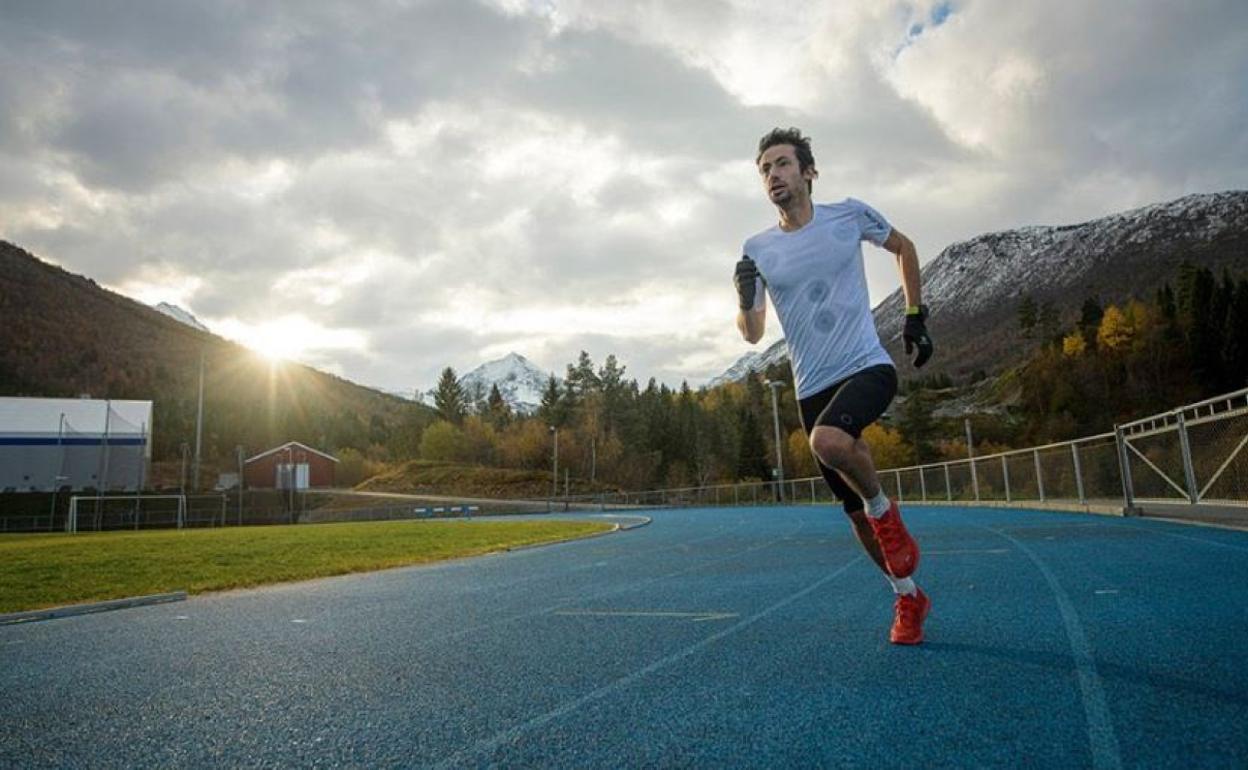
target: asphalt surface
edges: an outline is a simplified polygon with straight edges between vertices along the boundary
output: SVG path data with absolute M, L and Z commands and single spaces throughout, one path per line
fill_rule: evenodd
M 838 513 L 826 507 L 652 511 L 650 525 L 594 539 L 447 563 L 201 597 L 178 603 L 0 627 L 0 767 L 762 767 L 795 766 L 960 767 L 1248 767 L 1248 600 L 1248 533 L 1157 521 L 1000 509 L 917 508 L 903 513 L 925 552 L 916 578 L 934 600 L 924 645 L 909 649 L 887 643 L 893 597 Z

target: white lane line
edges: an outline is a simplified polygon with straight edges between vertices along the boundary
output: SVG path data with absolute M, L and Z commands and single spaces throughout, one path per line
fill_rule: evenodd
M 306 619 L 296 618 L 297 619 L 292 619 L 291 622 L 295 624 L 304 624 L 308 622 Z
M 1051 569 L 1024 543 L 1002 531 L 976 525 L 1010 541 L 1029 558 L 1042 574 L 1056 599 L 1076 666 L 1076 672 L 1086 718 L 1093 767 L 1102 770 L 1119 770 L 1122 766 L 1119 745 L 1108 708 L 1103 685 L 1097 669 L 1091 647 L 1073 604 Z
M 988 554 L 1004 554 L 1009 552 L 1009 549 L 962 549 L 940 550 L 929 550 L 925 549 L 921 551 L 923 556 L 932 555 L 965 554 L 981 553 Z
M 710 611 L 704 612 L 659 611 L 609 610 L 560 610 L 551 614 L 563 616 L 616 617 L 647 617 L 686 618 L 691 619 L 695 622 L 726 619 L 738 617 L 739 613 L 727 613 Z
M 469 758 L 493 751 L 500 747 L 514 742 L 522 735 L 576 710 L 592 701 L 599 700 L 624 688 L 652 673 L 682 660 L 721 639 L 744 629 L 816 590 L 835 579 L 863 560 L 864 556 L 856 556 L 847 563 L 829 574 L 757 613 L 682 649 L 580 697 L 566 702 L 550 711 L 502 731 L 446 758 L 433 767 L 444 768 L 467 762 Z
M 1119 591 L 1115 589 L 1099 589 L 1094 592 L 1097 595 L 1115 595 L 1119 593 Z

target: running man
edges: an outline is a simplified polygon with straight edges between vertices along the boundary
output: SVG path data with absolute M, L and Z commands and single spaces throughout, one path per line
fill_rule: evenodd
M 809 140 L 797 128 L 776 129 L 761 138 L 756 163 L 766 194 L 779 213 L 779 224 L 748 238 L 733 278 L 740 299 L 737 326 L 746 341 L 756 344 L 764 335 L 768 294 L 786 338 L 803 426 L 823 477 L 842 504 L 860 542 L 891 583 L 897 596 L 890 641 L 896 644 L 920 644 L 930 601 L 911 578 L 919 561 L 919 548 L 903 524 L 896 504 L 883 493 L 868 445 L 861 438 L 862 431 L 885 411 L 897 391 L 897 373 L 874 328 L 860 243 L 866 239 L 896 255 L 907 307 L 903 334 L 907 356 L 918 349 L 912 364 L 919 368 L 931 357 L 933 346 L 925 327 L 927 311 L 921 303 L 919 263 L 914 244 L 869 205 L 852 198 L 833 204 L 812 204 L 813 181 L 818 175 Z

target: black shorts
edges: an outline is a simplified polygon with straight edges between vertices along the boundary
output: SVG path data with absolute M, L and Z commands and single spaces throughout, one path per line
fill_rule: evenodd
M 803 427 L 808 437 L 815 426 L 819 425 L 839 428 L 855 438 L 860 438 L 863 430 L 882 415 L 896 394 L 898 384 L 896 371 L 892 365 L 880 364 L 860 371 L 809 397 L 798 400 Z M 863 511 L 863 500 L 834 469 L 827 467 L 815 456 L 820 472 L 833 492 L 842 502 L 846 512 Z

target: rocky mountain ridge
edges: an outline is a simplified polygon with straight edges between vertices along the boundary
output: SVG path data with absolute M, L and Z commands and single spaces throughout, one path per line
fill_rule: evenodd
M 1096 296 L 1102 303 L 1121 303 L 1133 296 L 1148 297 L 1165 282 L 1172 282 L 1183 260 L 1216 271 L 1248 272 L 1248 190 L 1191 195 L 1073 225 L 1024 227 L 989 233 L 948 246 L 921 269 L 923 298 L 932 311 L 929 326 L 937 352 L 922 374 L 943 373 L 959 378 L 980 371 L 998 373 L 1022 358 L 1030 349 L 1017 332 L 1018 304 L 1028 295 L 1038 304 L 1052 302 L 1060 326 L 1070 326 L 1085 299 Z M 877 330 L 904 377 L 917 372 L 904 361 L 901 339 L 904 300 L 900 287 L 873 309 Z M 761 354 L 751 350 L 711 384 L 734 380 L 788 357 L 781 341 Z

